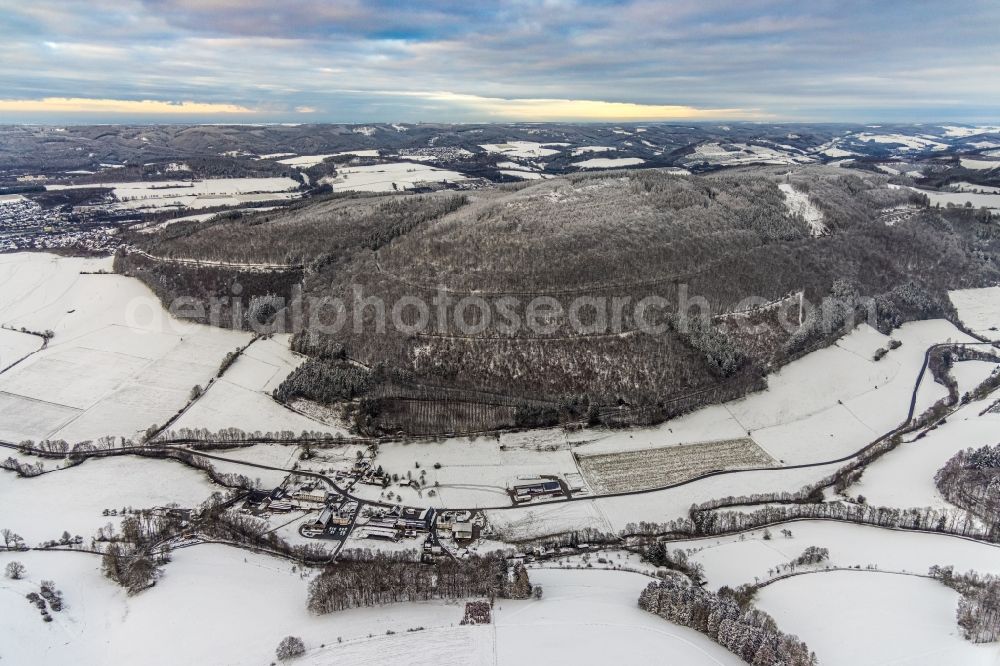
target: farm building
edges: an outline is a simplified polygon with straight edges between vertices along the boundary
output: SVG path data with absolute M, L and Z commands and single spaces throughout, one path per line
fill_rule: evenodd
M 410 530 L 429 531 L 434 521 L 435 509 L 431 508 L 422 508 L 404 507 L 396 505 L 385 514 L 386 519 L 396 519 L 395 525 L 401 529 Z
M 386 540 L 396 542 L 400 540 L 400 532 L 394 528 L 387 527 L 376 525 L 369 525 L 364 528 L 361 535 L 365 538 L 380 540 Z
M 466 521 L 464 522 L 457 522 L 453 524 L 452 529 L 453 536 L 456 541 L 465 540 L 473 540 L 473 525 L 471 521 Z
M 295 496 L 296 500 L 301 503 L 318 504 L 324 504 L 327 499 L 326 493 L 313 491 L 314 492 L 304 492 Z
M 283 500 L 272 500 L 267 507 L 269 511 L 283 513 L 291 511 L 293 507 L 290 501 L 282 499 Z
M 441 530 L 451 530 L 454 523 L 471 521 L 472 517 L 472 512 L 468 511 L 444 511 L 437 514 L 437 527 Z
M 528 501 L 536 497 L 549 497 L 558 496 L 563 494 L 562 488 L 558 481 L 552 480 L 545 480 L 535 483 L 514 486 L 513 490 L 515 501 L 521 502 Z

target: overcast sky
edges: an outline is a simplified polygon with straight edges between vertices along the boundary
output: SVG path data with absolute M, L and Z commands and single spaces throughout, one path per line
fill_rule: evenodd
M 0 0 L 0 122 L 290 122 L 635 120 L 997 121 L 1000 117 L 1000 3 L 995 0 L 751 0 L 583 1 L 561 0 L 377 2 L 356 0 Z

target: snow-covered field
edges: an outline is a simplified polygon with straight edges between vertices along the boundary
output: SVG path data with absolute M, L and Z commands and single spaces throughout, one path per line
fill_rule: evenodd
M 458 172 L 441 169 L 426 165 L 410 162 L 401 162 L 375 165 L 342 167 L 338 169 L 336 176 L 328 176 L 321 179 L 319 183 L 331 185 L 335 191 L 345 191 L 350 190 L 384 192 L 409 189 L 420 182 L 455 182 L 465 180 L 466 176 Z
M 573 472 L 571 452 L 580 456 L 650 450 L 702 441 L 749 437 L 775 460 L 784 465 L 829 461 L 850 455 L 905 421 L 911 394 L 928 346 L 945 341 L 972 341 L 945 320 L 910 322 L 891 334 L 903 344 L 878 361 L 871 359 L 875 350 L 886 347 L 890 338 L 863 324 L 830 347 L 805 356 L 769 377 L 769 389 L 723 405 L 711 406 L 654 427 L 623 430 L 590 429 L 568 433 L 556 430 L 521 432 L 517 447 L 507 440 L 454 438 L 438 443 L 383 444 L 376 462 L 392 473 L 419 475 L 425 469 L 428 490 L 437 480 L 436 498 L 403 487 L 395 491 L 408 502 L 429 505 L 498 507 L 506 504 L 500 491 L 521 476 Z M 672 489 L 637 495 L 488 511 L 490 523 L 508 538 L 529 539 L 587 526 L 605 530 L 622 530 L 627 523 L 643 520 L 661 522 L 684 516 L 691 504 L 722 496 L 797 490 L 834 472 L 839 462 L 808 468 L 744 472 L 703 479 Z M 966 390 L 987 376 L 990 364 L 956 364 L 961 389 Z M 918 390 L 917 414 L 947 393 L 927 375 Z M 895 479 L 891 487 L 917 488 Z M 377 498 L 380 488 L 359 490 Z M 909 449 L 905 445 L 886 460 Z
M 546 503 L 501 510 L 491 510 L 486 512 L 492 538 L 509 541 L 527 540 L 565 533 L 587 528 L 597 529 L 606 532 L 615 531 L 615 527 L 598 508 L 600 502 L 594 501 L 565 502 Z
M 421 505 L 462 507 L 501 506 L 511 503 L 506 489 L 518 483 L 519 479 L 536 478 L 540 475 L 563 475 L 579 471 L 561 430 L 550 430 L 524 434 L 505 434 L 500 437 L 452 438 L 437 442 L 400 443 L 394 442 L 381 444 L 375 462 L 391 474 L 397 474 L 405 478 L 408 472 L 416 478 L 425 473 L 426 488 L 420 493 L 409 487 L 390 487 L 393 492 L 402 496 L 404 501 Z M 377 498 L 383 493 L 378 486 L 356 486 L 357 492 L 364 497 Z M 431 489 L 436 492 L 433 498 L 427 491 Z
M 81 535 L 87 547 L 97 529 L 111 522 L 118 531 L 121 517 L 102 516 L 103 509 L 117 509 L 120 514 L 123 507 L 143 509 L 176 503 L 184 507 L 192 507 L 202 502 L 219 489 L 201 472 L 174 461 L 125 456 L 88 460 L 81 465 L 31 478 L 20 478 L 11 472 L 3 471 L 0 475 L 0 528 L 8 528 L 21 535 L 30 547 L 51 539 L 58 539 L 65 529 L 72 536 Z
M 966 158 L 961 158 L 960 161 L 962 167 L 967 169 L 978 170 L 991 170 L 1000 168 L 1000 161 L 979 160 Z
M 513 177 L 527 180 L 542 179 L 546 177 L 545 175 L 537 172 L 528 171 L 517 169 L 519 170 L 511 169 L 502 169 L 498 171 L 502 174 Z
M 702 565 L 710 588 L 714 589 L 726 585 L 734 588 L 742 584 L 765 580 L 776 573 L 779 566 L 787 564 L 802 554 L 807 547 L 814 546 L 829 549 L 829 560 L 818 567 L 867 567 L 874 565 L 883 570 L 925 574 L 932 565 L 953 565 L 957 571 L 975 570 L 984 573 L 1000 574 L 1000 547 L 946 535 L 899 531 L 833 521 L 817 521 L 805 520 L 776 525 L 769 528 L 771 539 L 764 539 L 764 529 L 735 536 L 717 537 L 670 542 L 669 547 L 688 551 L 692 560 Z M 782 529 L 789 529 L 793 535 L 788 539 L 780 533 Z
M 615 168 L 633 166 L 644 163 L 645 160 L 638 158 L 593 158 L 573 163 L 573 166 L 584 169 L 592 169 Z
M 968 137 L 986 133 L 995 133 L 1000 132 L 1000 126 L 971 126 L 949 125 L 942 125 L 946 135 L 952 137 Z
M 216 380 L 198 401 L 175 422 L 172 429 L 189 428 L 206 428 L 213 431 L 234 427 L 250 432 L 311 431 L 347 434 L 346 429 L 327 425 L 291 410 L 271 398 L 271 393 L 304 359 L 290 351 L 288 344 L 289 335 L 277 335 L 269 339 L 258 340 L 248 347 L 221 379 Z
M 900 150 L 905 150 L 909 151 L 930 149 L 935 151 L 948 149 L 948 145 L 937 141 L 932 137 L 926 137 L 898 134 L 885 135 L 879 134 L 862 133 L 852 137 L 854 140 L 867 143 L 872 142 L 883 144 L 898 145 L 904 147 Z
M 745 430 L 750 430 L 755 441 L 773 456 L 790 463 L 831 459 L 851 453 L 899 424 L 905 419 L 914 382 L 919 373 L 927 347 L 940 341 L 973 341 L 943 319 L 909 323 L 894 331 L 891 337 L 903 343 L 879 361 L 872 360 L 873 351 L 887 345 L 889 338 L 864 324 L 831 347 L 813 353 L 785 367 L 770 377 L 768 390 L 728 404 L 729 411 Z M 931 389 L 917 401 L 918 413 L 944 394 Z M 863 438 L 863 429 L 869 430 L 869 436 Z M 804 429 L 808 425 L 821 427 Z
M 300 449 L 298 445 L 272 444 L 257 444 L 252 446 L 229 449 L 214 449 L 208 452 L 212 455 L 235 460 L 269 466 L 290 469 L 299 461 Z M 262 488 L 271 488 L 278 486 L 288 475 L 284 472 L 266 469 L 212 459 L 208 461 L 220 472 L 240 474 L 252 480 L 259 480 Z
M 821 152 L 824 155 L 834 158 L 840 158 L 849 157 L 856 154 L 850 151 L 835 147 L 824 148 Z
M 693 664 L 740 663 L 706 638 L 638 610 L 634 602 L 647 577 L 614 571 L 532 570 L 532 579 L 546 589 L 543 601 L 499 602 L 495 627 L 459 627 L 461 603 L 406 604 L 313 617 L 304 610 L 307 579 L 291 571 L 291 564 L 216 545 L 180 549 L 155 588 L 129 599 L 99 575 L 99 559 L 75 552 L 0 554 L 0 564 L 16 557 L 28 564 L 29 582 L 0 581 L 0 655 L 15 663 L 188 663 L 219 655 L 222 663 L 268 663 L 281 637 L 301 634 L 309 651 L 301 663 L 435 663 L 514 664 L 538 658 L 602 664 L 625 653 L 631 660 Z M 864 324 L 835 344 L 791 363 L 769 377 L 768 389 L 729 403 L 708 407 L 655 427 L 628 430 L 536 431 L 434 442 L 382 443 L 374 463 L 402 477 L 424 473 L 424 491 L 391 486 L 407 505 L 506 506 L 506 488 L 530 478 L 579 474 L 575 456 L 614 455 L 629 467 L 646 465 L 651 476 L 675 472 L 669 455 L 704 441 L 746 438 L 782 465 L 830 460 L 851 454 L 904 420 L 924 352 L 931 343 L 972 340 L 943 320 L 908 323 L 891 334 L 903 344 L 875 362 L 872 354 L 890 339 Z M 49 346 L 0 376 L 0 437 L 9 440 L 53 436 L 75 441 L 107 434 L 130 435 L 170 416 L 186 403 L 192 385 L 207 386 L 225 353 L 248 342 L 248 334 L 189 324 L 171 318 L 141 282 L 120 276 L 79 274 L 110 267 L 110 259 L 72 259 L 40 254 L 0 255 L 0 319 L 15 327 L 55 331 Z M 816 649 L 823 663 L 979 663 L 988 650 L 963 642 L 953 621 L 954 594 L 936 583 L 917 578 L 859 572 L 800 576 L 763 588 L 760 605 Z M 88 539 L 100 527 L 121 519 L 102 515 L 103 509 L 198 504 L 216 490 L 204 474 L 170 461 L 123 457 L 95 460 L 28 480 L 0 472 L 0 527 L 9 527 L 33 544 L 68 533 Z M 965 540 L 820 521 L 790 522 L 794 537 L 763 539 L 763 532 L 670 544 L 691 550 L 713 587 L 751 582 L 815 545 L 830 548 L 830 564 L 923 572 L 933 563 L 1000 573 L 998 548 Z M 839 468 L 838 463 L 800 469 L 781 468 L 711 477 L 664 491 L 486 511 L 493 537 L 528 539 L 589 527 L 616 532 L 637 521 L 665 521 L 687 515 L 690 504 L 729 495 L 798 490 Z M 346 430 L 285 408 L 268 395 L 302 360 L 289 350 L 287 335 L 256 341 L 181 417 L 173 428 L 316 431 L 346 434 Z M 901 507 L 946 506 L 933 487 L 933 474 L 958 449 L 996 443 L 1000 414 L 978 415 L 990 400 L 966 405 L 925 436 L 905 443 L 870 466 L 847 494 L 863 494 L 871 504 Z M 356 449 L 318 449 L 313 460 L 299 462 L 297 446 L 260 445 L 218 452 L 223 457 L 286 468 L 298 462 L 313 470 L 351 463 Z M 1000 324 L 996 288 L 951 292 L 960 316 L 977 332 Z M 66 595 L 68 609 L 46 625 L 22 597 L 41 578 L 53 578 Z M 995 363 L 958 362 L 953 370 L 962 392 L 970 390 L 994 371 Z M 0 329 L 0 356 L 37 350 L 38 338 Z M 216 467 L 276 485 L 285 473 L 214 461 Z M 946 394 L 945 389 L 926 376 L 917 394 L 918 413 Z M 892 616 L 923 629 L 918 643 L 907 642 Z M 374 499 L 385 493 L 379 486 L 357 486 L 356 493 Z M 886 638 L 871 649 L 875 628 L 882 627 Z M 863 647 L 884 662 L 859 660 Z M 294 539 L 294 523 L 279 533 Z M 716 455 L 705 470 L 723 466 Z
M 545 146 L 553 146 L 562 147 L 570 144 L 562 143 L 539 143 L 527 141 L 511 141 L 503 144 L 486 144 L 479 146 L 488 152 L 505 154 L 511 156 L 533 158 L 542 157 L 556 154 L 561 151 L 557 148 L 548 148 Z
M 129 200 L 113 205 L 112 208 L 125 209 L 153 209 L 160 208 L 201 209 L 222 206 L 238 206 L 263 202 L 288 201 L 299 198 L 301 194 L 291 191 L 245 193 L 226 195 L 211 194 L 192 196 L 177 196 L 153 197 Z
M 661 487 L 697 477 L 712 471 L 736 469 L 768 467 L 774 466 L 774 460 L 769 456 L 749 437 L 737 438 L 637 450 L 579 456 L 578 461 L 582 472 L 591 487 L 600 494 L 604 494 Z
M 43 341 L 40 337 L 20 332 L 0 328 L 0 371 L 28 355 L 40 349 Z
M 959 450 L 997 444 L 1000 431 L 1000 414 L 993 412 L 978 416 L 996 397 L 965 405 L 948 418 L 947 422 L 930 431 L 922 438 L 904 443 L 878 460 L 867 468 L 860 482 L 851 486 L 848 491 L 853 496 L 864 495 L 870 504 L 904 508 L 929 506 L 936 507 L 950 506 L 939 494 L 934 484 L 934 474 Z
M 957 383 L 959 393 L 963 394 L 974 389 L 984 382 L 988 377 L 996 372 L 1000 372 L 1000 365 L 990 361 L 962 361 L 954 363 L 952 367 L 951 372 Z
M 588 153 L 594 153 L 616 151 L 618 148 L 606 146 L 583 146 L 572 149 L 572 156 L 576 157 Z
M 904 344 L 878 361 L 871 360 L 876 349 L 887 346 L 889 338 L 864 323 L 830 347 L 812 353 L 769 376 L 767 390 L 721 405 L 711 406 L 654 427 L 616 431 L 586 430 L 572 437 L 587 441 L 574 450 L 579 454 L 631 450 L 712 439 L 738 438 L 750 432 L 753 440 L 775 459 L 791 464 L 831 460 L 852 453 L 904 421 L 914 383 L 921 367 L 927 346 L 946 341 L 972 341 L 944 319 L 907 323 L 890 335 Z M 944 388 L 927 379 L 918 399 L 918 412 L 945 395 Z
M 277 159 L 277 163 L 295 167 L 301 169 L 307 169 L 318 164 L 331 157 L 349 156 L 362 157 L 379 157 L 379 150 L 362 150 L 346 151 L 328 154 L 306 155 L 290 157 L 283 159 Z
M 750 432 L 755 442 L 777 459 L 789 464 L 830 460 L 853 453 L 905 420 L 911 393 L 927 347 L 936 342 L 971 340 L 946 321 L 910 322 L 892 333 L 903 345 L 876 363 L 871 356 L 875 349 L 885 346 L 889 339 L 864 324 L 832 347 L 812 353 L 769 377 L 769 389 L 728 404 L 709 407 L 653 428 L 618 431 L 583 431 L 569 438 L 591 439 L 573 449 L 578 454 L 648 449 L 706 438 L 735 438 Z M 687 515 L 690 504 L 724 496 L 797 490 L 834 472 L 838 463 L 810 468 L 746 472 L 703 479 L 677 488 L 638 495 L 602 498 L 586 502 L 487 511 L 491 525 L 507 537 L 526 540 L 585 526 L 605 530 L 621 530 L 630 522 L 648 521 L 661 522 Z M 972 404 L 949 419 L 954 428 L 968 428 L 952 438 L 946 425 L 922 440 L 904 445 L 872 465 L 851 492 L 866 495 L 871 503 L 905 507 L 934 505 L 933 474 L 957 449 L 989 443 L 987 433 L 996 433 L 995 414 L 972 418 L 984 405 Z M 945 395 L 944 388 L 926 377 L 918 394 L 917 413 Z M 960 386 L 964 389 L 987 375 L 988 364 L 970 366 L 968 374 L 959 362 Z M 949 446 L 922 446 L 934 437 L 948 438 Z M 892 460 L 905 456 L 909 462 L 893 465 Z M 883 472 L 888 478 L 875 480 Z
M 995 194 L 1000 194 L 1000 187 L 995 187 L 964 182 L 951 183 L 951 187 L 963 192 L 981 192 Z M 996 162 L 997 166 L 1000 166 L 1000 162 Z
M 154 424 L 161 424 L 185 404 L 194 385 L 204 386 L 214 376 L 224 355 L 249 340 L 248 334 L 184 322 L 169 316 L 149 289 L 136 279 L 115 275 L 80 275 L 80 271 L 111 270 L 111 259 L 64 258 L 42 254 L 13 254 L 0 257 L 0 310 L 8 324 L 37 331 L 52 330 L 55 334 L 47 347 L 0 376 L 0 402 L 4 406 L 0 427 L 0 438 L 16 441 L 23 439 L 62 438 L 72 443 L 107 435 L 132 436 Z
M 932 206 L 937 205 L 946 207 L 950 205 L 962 207 L 969 203 L 972 207 L 979 208 L 1000 209 L 1000 194 L 965 192 L 942 192 L 911 187 L 910 189 L 927 195 Z M 899 187 L 890 184 L 889 187 Z
M 949 292 L 949 297 L 955 307 L 962 322 L 971 330 L 984 337 L 992 339 L 1000 339 L 1000 286 L 977 289 L 970 289 L 958 290 Z
M 671 489 L 611 497 L 603 497 L 579 501 L 530 504 L 514 508 L 486 510 L 485 514 L 491 527 L 499 537 L 512 540 L 529 540 L 591 527 L 606 532 L 620 532 L 630 523 L 649 522 L 664 522 L 687 516 L 691 504 L 728 496 L 770 492 L 795 491 L 808 484 L 813 483 L 833 473 L 840 465 L 832 464 L 809 468 L 756 471 L 710 477 Z
M 276 645 L 287 635 L 301 636 L 307 651 L 296 664 L 436 664 L 516 666 L 531 658 L 587 665 L 604 664 L 623 653 L 644 662 L 669 662 L 695 666 L 743 663 L 705 637 L 637 609 L 636 599 L 650 578 L 636 574 L 611 571 L 532 570 L 530 577 L 546 591 L 542 600 L 517 601 L 496 600 L 494 626 L 460 626 L 464 602 L 405 603 L 312 616 L 305 610 L 308 578 L 293 571 L 294 564 L 222 546 L 208 545 L 178 550 L 156 586 L 131 598 L 100 575 L 100 559 L 86 554 L 49 552 L 0 554 L 0 566 L 15 558 L 27 565 L 27 578 L 20 581 L 0 580 L 0 613 L 5 618 L 0 631 L 0 657 L 16 664 L 167 664 L 190 663 L 265 664 L 273 662 Z M 23 597 L 43 579 L 52 579 L 63 593 L 66 607 L 47 625 Z
M 314 166 L 322 162 L 327 158 L 335 156 L 335 154 L 321 154 L 319 155 L 313 155 L 299 156 L 276 160 L 277 163 L 304 169 Z
M 39 254 L 12 254 L 0 258 L 0 299 L 6 324 L 37 330 L 53 329 L 55 336 L 48 347 L 0 376 L 0 400 L 5 418 L 0 419 L 0 437 L 13 441 L 59 437 L 72 443 L 111 434 L 129 436 L 167 419 L 186 403 L 193 385 L 208 386 L 224 355 L 249 340 L 249 334 L 187 323 L 171 318 L 148 289 L 137 280 L 115 275 L 80 275 L 80 270 L 110 270 L 110 260 L 71 259 Z M 176 427 L 241 428 L 249 431 L 310 430 L 344 432 L 321 424 L 278 405 L 268 395 L 301 360 L 288 349 L 287 335 L 256 342 L 179 422 Z M 0 339 L 4 344 L 5 356 L 38 347 L 39 338 L 0 329 Z
M 216 212 L 196 214 L 173 218 L 157 224 L 143 223 L 132 228 L 142 233 L 150 234 L 166 228 L 174 224 L 181 222 L 207 222 L 223 214 L 236 213 L 236 212 L 247 213 L 264 212 L 278 209 L 281 206 L 255 206 L 249 207 L 229 209 L 223 213 Z
M 963 639 L 955 622 L 955 609 L 959 594 L 935 581 L 916 577 L 862 571 L 821 573 L 799 576 L 780 581 L 762 589 L 757 596 L 756 605 L 771 614 L 783 631 L 796 634 L 808 644 L 825 666 L 870 666 L 896 664 L 936 666 L 948 665 L 978 666 L 995 665 L 1000 655 L 996 644 L 973 644 Z
M 691 504 L 704 502 L 714 498 L 773 492 L 792 492 L 823 479 L 835 471 L 840 465 L 832 464 L 800 469 L 780 469 L 746 472 L 710 477 L 680 487 L 643 494 L 601 498 L 594 501 L 595 509 L 601 520 L 593 526 L 608 525 L 615 531 L 624 530 L 629 523 L 636 523 L 640 521 L 663 522 L 687 516 Z
M 758 163 L 769 164 L 793 164 L 803 162 L 812 162 L 812 158 L 794 154 L 790 151 L 785 151 L 754 144 L 727 144 L 723 145 L 715 142 L 699 144 L 695 149 L 686 159 L 686 164 L 706 163 L 724 165 L 732 165 Z
M 237 205 L 259 201 L 296 198 L 298 194 L 294 192 L 299 186 L 298 181 L 285 177 L 259 178 L 227 178 L 187 181 L 154 181 L 67 185 L 50 185 L 45 188 L 51 190 L 73 189 L 98 187 L 111 188 L 119 202 L 113 207 L 135 209 L 174 207 L 191 208 L 202 208 L 227 205 Z
M 633 573 L 597 570 L 575 570 L 531 569 L 531 583 L 543 586 L 544 596 L 541 601 L 501 601 L 496 622 L 496 663 L 502 666 L 515 666 L 536 661 L 540 663 L 609 664 L 624 659 L 629 663 L 683 664 L 693 666 L 704 664 L 733 665 L 744 663 L 723 648 L 693 630 L 675 625 L 637 608 L 638 593 L 651 581 L 648 577 Z
M 272 662 L 277 643 L 289 633 L 302 637 L 308 648 L 318 649 L 320 645 L 367 638 L 369 634 L 383 637 L 388 628 L 405 634 L 407 628 L 457 625 L 462 615 L 462 605 L 441 603 L 403 604 L 314 617 L 305 610 L 308 579 L 292 571 L 294 564 L 224 546 L 206 545 L 176 551 L 163 579 L 154 587 L 131 599 L 99 574 L 100 558 L 74 553 L 18 553 L 15 558 L 23 561 L 33 579 L 53 579 L 64 593 L 67 607 L 51 625 L 44 624 L 20 593 L 9 594 L 11 586 L 20 591 L 24 584 L 2 581 L 7 618 L 17 612 L 22 637 L 34 640 L 2 641 L 3 656 L 13 658 L 11 663 L 64 664 L 69 654 L 80 664 L 167 664 L 190 663 L 263 664 Z M 3 563 L 15 557 L 1 554 Z
M 451 626 L 426 629 L 417 632 L 398 633 L 321 648 L 304 656 L 296 662 L 304 665 L 325 666 L 332 664 L 349 664 L 353 666 L 380 666 L 384 664 L 406 664 L 412 666 L 438 666 L 442 664 L 450 664 L 476 666 L 491 666 L 495 664 L 496 643 L 494 629 L 486 626 Z

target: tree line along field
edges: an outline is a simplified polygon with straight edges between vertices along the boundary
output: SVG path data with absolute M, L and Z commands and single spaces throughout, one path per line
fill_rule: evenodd
M 886 176 L 821 167 L 791 169 L 770 167 L 705 176 L 677 176 L 654 170 L 587 174 L 460 194 L 381 196 L 334 196 L 252 216 L 195 224 L 177 223 L 158 233 L 130 239 L 154 256 L 248 263 L 277 262 L 302 265 L 302 295 L 343 298 L 347 322 L 363 321 L 359 329 L 348 324 L 332 335 L 297 335 L 297 349 L 321 365 L 348 358 L 373 370 L 371 386 L 427 386 L 458 390 L 434 408 L 414 404 L 411 394 L 383 390 L 349 395 L 373 431 L 440 429 L 449 432 L 576 421 L 630 424 L 655 422 L 702 404 L 735 397 L 761 387 L 763 375 L 790 359 L 837 339 L 841 320 L 808 322 L 796 332 L 779 328 L 774 311 L 754 316 L 765 328 L 747 337 L 726 316 L 750 296 L 772 301 L 797 292 L 810 304 L 834 294 L 849 303 L 878 298 L 880 331 L 914 319 L 955 316 L 946 290 L 979 286 L 999 277 L 1000 234 L 969 211 L 930 208 L 918 192 L 888 188 Z M 703 297 L 716 319 L 709 329 L 682 332 L 674 325 L 655 335 L 639 333 L 632 308 L 625 308 L 619 327 L 580 332 L 564 313 L 551 317 L 544 332 L 505 329 L 500 322 L 479 320 L 476 307 L 465 310 L 475 330 L 459 330 L 452 317 L 416 332 L 376 327 L 376 307 L 354 305 L 355 290 L 383 300 L 387 309 L 404 297 L 430 300 L 443 291 L 454 302 L 466 296 L 515 299 L 514 315 L 525 322 L 527 303 L 535 296 L 551 296 L 566 304 L 576 297 L 637 301 L 654 295 L 677 307 L 693 296 Z M 213 279 L 177 277 L 189 269 L 174 265 L 136 272 L 165 299 L 190 286 L 199 297 L 247 276 L 233 269 Z M 803 194 L 822 213 L 826 234 L 816 237 L 802 216 L 791 213 L 779 184 Z M 299 275 L 250 275 L 244 295 L 286 294 Z M 314 398 L 331 393 L 301 376 L 290 377 L 283 396 Z M 473 409 L 464 403 L 490 404 L 493 393 L 509 397 L 521 410 Z M 881 212 L 907 205 L 914 213 L 890 227 L 880 219 Z M 600 324 L 590 310 L 582 310 L 583 324 Z M 415 322 L 413 311 L 402 310 L 404 324 Z

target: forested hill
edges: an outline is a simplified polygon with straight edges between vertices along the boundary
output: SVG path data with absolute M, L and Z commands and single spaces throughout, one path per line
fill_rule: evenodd
M 729 399 L 761 386 L 764 374 L 802 351 L 830 342 L 866 297 L 878 298 L 878 326 L 886 330 L 909 319 L 952 315 L 945 290 L 986 284 L 997 279 L 1000 238 L 996 222 L 976 210 L 931 208 L 922 193 L 889 185 L 885 176 L 830 167 L 754 167 L 704 176 L 680 176 L 657 170 L 592 173 L 468 192 L 377 196 L 339 195 L 303 203 L 289 209 L 199 223 L 177 223 L 156 234 L 136 234 L 132 241 L 154 256 L 230 262 L 301 265 L 304 296 L 342 297 L 351 323 L 354 291 L 382 299 L 388 309 L 405 297 L 430 301 L 439 292 L 451 299 L 512 299 L 511 312 L 524 323 L 529 302 L 539 296 L 556 300 L 564 312 L 550 315 L 541 331 L 509 326 L 500 318 L 480 319 L 476 307 L 468 310 L 471 327 L 436 321 L 421 330 L 375 329 L 371 306 L 362 312 L 363 326 L 345 325 L 333 335 L 297 334 L 295 348 L 314 357 L 279 391 L 282 399 L 350 400 L 361 428 L 438 432 L 575 420 L 641 422 L 661 419 L 706 402 Z M 713 317 L 707 326 L 682 331 L 661 312 L 666 329 L 654 335 L 638 333 L 634 309 L 625 307 L 615 329 L 600 328 L 591 308 L 577 309 L 589 325 L 584 332 L 566 316 L 574 299 L 626 299 L 630 304 L 657 296 L 674 305 L 694 297 L 703 298 Z M 121 259 L 118 266 L 148 280 L 165 299 L 181 288 L 205 296 L 226 290 L 239 271 L 205 280 L 179 265 Z M 791 308 L 796 326 L 800 296 L 814 305 L 835 292 L 842 308 L 822 322 L 807 319 L 795 330 L 775 326 L 779 308 Z M 759 312 L 753 335 L 736 329 L 730 313 L 745 306 L 749 297 L 779 305 Z M 250 281 L 257 293 L 289 294 L 287 276 L 275 275 L 273 287 L 259 275 Z M 403 309 L 405 323 L 414 324 L 414 308 Z

